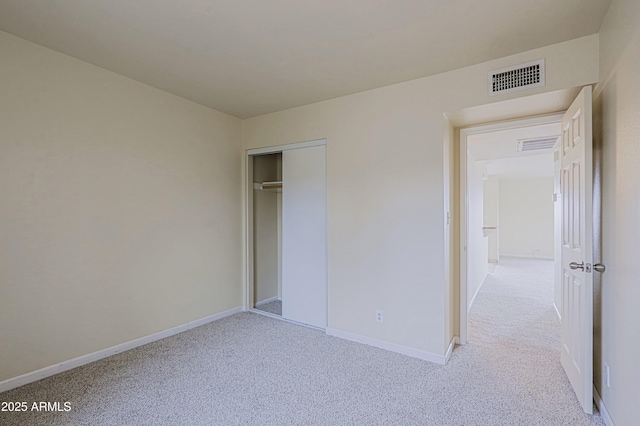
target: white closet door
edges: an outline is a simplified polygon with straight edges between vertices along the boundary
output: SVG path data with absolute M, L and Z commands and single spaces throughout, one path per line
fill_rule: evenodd
M 282 314 L 284 318 L 323 328 L 327 327 L 327 272 L 326 249 L 326 196 L 325 145 L 283 151 L 282 177 L 283 183 L 282 204 Z

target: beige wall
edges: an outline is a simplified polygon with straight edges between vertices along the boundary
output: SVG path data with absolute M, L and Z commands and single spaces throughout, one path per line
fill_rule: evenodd
M 445 353 L 452 329 L 451 304 L 452 287 L 446 280 L 449 265 L 445 263 L 446 212 L 450 204 L 444 190 L 448 175 L 444 166 L 447 126 L 443 124 L 443 113 L 469 107 L 592 83 L 598 80 L 597 57 L 598 39 L 595 35 L 438 75 L 254 118 L 243 121 L 244 148 L 253 148 L 327 138 L 328 253 L 329 277 L 329 327 L 368 337 L 375 338 L 440 355 Z M 546 87 L 490 98 L 487 93 L 487 71 L 536 59 L 546 58 L 547 82 Z M 384 323 L 375 322 L 375 310 L 384 310 Z
M 0 231 L 0 381 L 242 305 L 241 268 L 241 121 L 7 34 L 0 32 Z
M 4 200 L 0 207 L 0 323 L 12 326 L 0 328 L 0 360 L 1 380 L 241 305 L 241 222 L 240 124 L 238 120 L 0 32 L 1 70 L 0 183 Z M 457 148 L 452 126 L 442 115 L 481 105 L 595 83 L 598 79 L 598 36 L 594 35 L 446 73 L 247 120 L 242 123 L 244 149 L 327 138 L 329 294 L 329 327 L 443 355 L 451 336 L 457 333 L 457 268 L 455 264 L 459 223 L 446 227 L 446 212 L 457 205 Z M 618 141 L 616 129 L 633 127 L 632 108 L 638 91 L 618 94 L 619 82 L 637 89 L 637 52 L 629 47 L 638 42 L 633 1 L 616 1 L 602 29 L 603 73 L 614 76 L 602 93 L 605 135 L 609 135 L 609 156 L 638 153 L 629 141 L 637 132 L 628 131 Z M 619 271 L 608 274 L 621 280 L 603 295 L 604 323 L 613 351 L 605 355 L 614 366 L 614 386 L 602 392 L 620 418 L 629 415 L 622 403 L 633 382 L 621 372 L 633 370 L 625 351 L 639 348 L 636 340 L 619 337 L 624 324 L 638 325 L 638 316 L 623 303 L 617 313 L 617 292 L 637 298 L 637 289 L 629 287 L 631 252 L 619 259 Z M 545 57 L 547 86 L 491 98 L 486 93 L 486 71 Z M 611 227 L 608 242 L 612 254 L 618 239 L 628 238 L 618 226 Z M 630 213 L 610 207 L 605 216 L 627 214 L 623 222 L 635 229 Z M 614 160 L 629 166 L 628 175 L 637 178 L 630 157 Z M 375 310 L 385 310 L 385 323 L 375 323 Z M 613 187 L 616 177 L 611 167 L 604 184 Z M 624 244 L 637 252 L 637 238 Z
M 601 80 L 595 91 L 595 118 L 594 135 L 596 151 L 601 153 L 603 162 L 602 170 L 603 198 L 602 225 L 603 261 L 608 269 L 602 276 L 601 293 L 596 294 L 595 364 L 596 368 L 594 376 L 596 384 L 614 424 L 623 426 L 638 424 L 640 371 L 637 358 L 640 351 L 640 310 L 638 306 L 640 290 L 638 275 L 638 260 L 640 252 L 640 109 L 640 3 L 636 0 L 614 0 L 602 25 L 600 36 Z M 610 366 L 610 387 L 603 380 L 604 362 Z
M 554 183 L 553 177 L 547 178 L 519 179 L 499 179 L 499 246 L 500 256 L 512 256 L 553 259 L 554 255 L 554 205 L 553 201 Z

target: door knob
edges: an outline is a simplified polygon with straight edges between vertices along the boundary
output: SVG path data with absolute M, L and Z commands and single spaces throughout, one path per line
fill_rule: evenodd
M 599 264 L 593 264 L 593 269 L 598 272 L 604 272 L 606 268 L 604 264 L 597 263 Z
M 575 270 L 579 269 L 584 271 L 584 270 L 585 267 L 584 262 L 579 263 L 575 262 L 571 262 L 569 265 L 570 269 Z

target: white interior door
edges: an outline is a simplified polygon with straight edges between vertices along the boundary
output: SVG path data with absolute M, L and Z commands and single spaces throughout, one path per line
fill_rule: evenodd
M 325 145 L 283 151 L 282 177 L 283 181 L 282 204 L 282 316 L 288 319 L 323 328 L 327 327 L 327 272 L 326 249 L 326 174 Z
M 593 372 L 592 353 L 593 327 L 593 279 L 592 266 L 593 262 L 592 231 L 592 145 L 591 86 L 584 87 L 564 116 L 562 122 L 561 151 L 561 173 L 560 177 L 562 204 L 561 230 L 562 234 L 561 261 L 562 274 L 561 289 L 562 306 L 561 311 L 561 363 L 585 412 L 592 413 L 592 376 Z

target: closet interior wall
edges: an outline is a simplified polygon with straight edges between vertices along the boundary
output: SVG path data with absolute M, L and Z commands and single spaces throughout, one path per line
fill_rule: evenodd
M 253 156 L 253 180 L 254 184 L 253 197 L 253 225 L 254 293 L 253 307 L 262 302 L 266 302 L 281 299 L 282 290 L 281 277 L 281 238 L 282 196 L 281 192 L 260 189 L 260 184 L 267 182 L 282 181 L 282 153 L 269 154 Z

